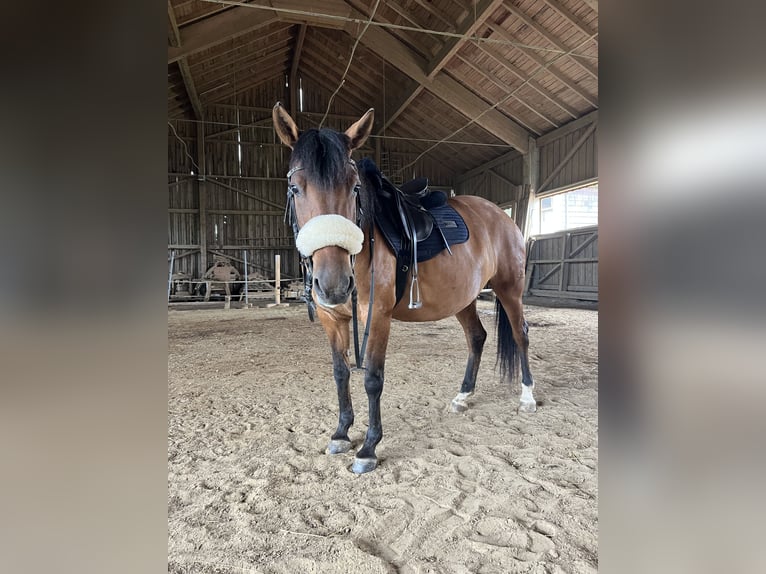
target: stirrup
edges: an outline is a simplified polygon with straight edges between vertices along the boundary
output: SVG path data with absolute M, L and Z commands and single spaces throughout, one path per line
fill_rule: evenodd
M 419 285 L 417 276 L 413 276 L 410 288 L 410 301 L 408 305 L 408 309 L 418 309 L 422 307 L 422 301 L 420 300 L 420 296 Z M 415 291 L 415 300 L 413 300 L 413 291 Z

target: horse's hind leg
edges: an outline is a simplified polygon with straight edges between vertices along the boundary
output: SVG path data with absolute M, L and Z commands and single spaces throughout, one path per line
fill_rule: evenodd
M 537 404 L 532 393 L 534 383 L 529 366 L 528 353 L 529 342 L 528 335 L 528 326 L 524 316 L 521 292 L 523 287 L 522 282 L 517 282 L 509 289 L 495 286 L 495 292 L 501 305 L 496 306 L 499 325 L 498 333 L 499 357 L 502 361 L 501 353 L 506 352 L 509 358 L 509 374 L 512 382 L 517 365 L 521 366 L 522 382 L 519 410 L 523 412 L 535 412 Z M 506 321 L 511 328 L 512 334 L 512 340 L 505 341 L 505 350 L 503 347 L 501 321 Z
M 469 356 L 463 381 L 459 393 L 451 402 L 451 410 L 456 413 L 463 412 L 468 409 L 467 399 L 473 394 L 482 353 L 487 334 L 478 316 L 475 299 L 471 304 L 458 313 L 456 317 L 463 328 L 469 350 Z

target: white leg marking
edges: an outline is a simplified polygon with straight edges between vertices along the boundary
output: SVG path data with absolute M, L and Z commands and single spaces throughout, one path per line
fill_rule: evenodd
M 533 396 L 532 387 L 522 384 L 522 391 L 521 393 L 519 410 L 522 412 L 536 412 L 536 402 Z
M 471 397 L 474 393 L 472 392 L 466 393 L 458 393 L 451 403 L 451 408 L 452 412 L 458 413 L 463 412 L 468 409 L 467 399 Z

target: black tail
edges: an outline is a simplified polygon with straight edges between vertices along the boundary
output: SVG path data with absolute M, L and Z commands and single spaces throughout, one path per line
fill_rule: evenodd
M 517 345 L 514 339 L 512 327 L 505 310 L 500 302 L 496 297 L 495 311 L 497 343 L 497 354 L 496 369 L 499 364 L 501 377 L 504 379 L 508 374 L 509 381 L 513 382 L 519 370 L 520 362 Z

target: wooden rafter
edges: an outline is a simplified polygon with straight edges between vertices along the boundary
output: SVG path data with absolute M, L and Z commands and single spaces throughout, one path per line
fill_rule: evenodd
M 499 6 L 503 4 L 503 0 L 479 0 L 476 10 L 476 16 L 473 20 L 470 15 L 463 20 L 458 31 L 462 38 L 451 38 L 443 45 L 441 49 L 428 65 L 427 78 L 432 78 L 441 70 L 458 51 L 469 37 L 473 34 L 482 26 L 484 22 Z
M 178 59 L 178 65 L 185 89 L 196 119 L 199 120 L 203 119 L 203 110 L 188 64 L 185 57 Z M 168 16 L 172 34 L 172 38 L 171 42 L 174 47 L 181 48 L 181 35 L 176 21 L 174 9 L 170 0 L 168 0 Z
M 389 117 L 377 133 L 380 134 L 384 133 L 387 128 L 398 118 L 417 97 L 422 92 L 424 88 L 423 84 L 417 84 L 401 102 L 397 105 L 397 109 Z

